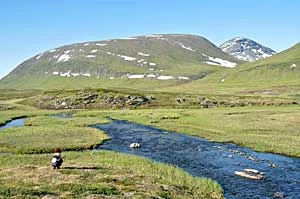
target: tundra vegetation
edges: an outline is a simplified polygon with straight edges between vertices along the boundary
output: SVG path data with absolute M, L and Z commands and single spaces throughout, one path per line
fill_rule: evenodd
M 147 159 L 108 151 L 97 151 L 91 150 L 109 138 L 104 132 L 89 127 L 90 125 L 110 122 L 107 117 L 127 120 L 157 127 L 167 130 L 201 137 L 214 141 L 235 143 L 259 151 L 277 153 L 300 158 L 300 141 L 299 134 L 300 114 L 298 102 L 290 98 L 260 98 L 253 96 L 237 97 L 188 94 L 180 94 L 157 92 L 142 93 L 132 90 L 91 90 L 85 91 L 71 90 L 67 91 L 42 91 L 27 92 L 23 95 L 7 92 L 2 96 L 0 116 L 0 123 L 4 124 L 14 118 L 25 117 L 25 127 L 14 127 L 0 130 L 0 154 L 1 158 L 0 171 L 0 197 L 33 198 L 47 197 L 72 198 L 87 198 L 94 197 L 117 198 L 224 198 L 222 188 L 215 182 L 209 179 L 194 177 L 174 166 L 157 163 Z M 50 166 L 51 150 L 55 147 L 62 148 L 65 161 L 61 170 L 52 170 Z M 64 112 L 74 114 L 71 118 L 53 117 L 53 114 Z M 56 104 L 61 105 L 65 101 L 69 104 L 73 103 L 74 107 L 50 107 Z M 76 103 L 86 102 L 87 107 L 76 107 Z
M 1 158 L 0 171 L 0 197 L 6 198 L 10 197 L 21 198 L 88 198 L 92 197 L 121 198 L 223 198 L 223 190 L 217 183 L 209 179 L 194 177 L 180 169 L 173 166 L 154 162 L 148 159 L 107 151 L 98 151 L 90 150 L 110 137 L 99 130 L 88 127 L 89 125 L 110 122 L 105 118 L 105 114 L 97 116 L 79 116 L 80 112 L 85 115 L 86 111 L 78 110 L 73 112 L 74 118 L 60 118 L 51 116 L 62 111 L 46 110 L 40 110 L 26 105 L 18 104 L 19 100 L 7 100 L 0 103 L 11 108 L 0 111 L 0 120 L 2 124 L 14 118 L 22 116 L 26 117 L 24 127 L 14 127 L 0 130 L 0 154 Z M 64 164 L 62 170 L 53 170 L 50 165 L 51 151 L 55 146 L 63 149 Z

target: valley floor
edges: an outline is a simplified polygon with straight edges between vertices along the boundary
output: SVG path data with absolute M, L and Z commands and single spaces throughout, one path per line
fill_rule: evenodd
M 25 126 L 5 129 L 0 130 L 0 152 L 1 160 L 0 169 L 0 197 L 19 197 L 38 198 L 42 197 L 79 198 L 161 198 L 223 198 L 222 189 L 214 182 L 208 179 L 192 177 L 179 169 L 167 165 L 155 163 L 149 160 L 107 151 L 93 152 L 94 151 L 75 152 L 90 149 L 110 138 L 102 132 L 88 127 L 89 125 L 109 122 L 108 117 L 127 120 L 168 130 L 201 137 L 220 142 L 230 142 L 252 148 L 256 150 L 282 154 L 295 157 L 300 157 L 300 138 L 299 134 L 300 114 L 300 107 L 296 105 L 282 106 L 262 106 L 231 108 L 192 109 L 156 109 L 134 110 L 73 110 L 73 118 L 63 118 L 51 117 L 51 114 L 61 112 L 57 110 L 42 110 L 29 106 L 19 104 L 19 100 L 1 100 L 2 109 L 0 113 L 0 123 L 4 123 L 15 117 L 26 116 Z M 50 168 L 51 151 L 55 146 L 63 149 L 63 154 L 65 158 L 64 169 L 55 171 Z

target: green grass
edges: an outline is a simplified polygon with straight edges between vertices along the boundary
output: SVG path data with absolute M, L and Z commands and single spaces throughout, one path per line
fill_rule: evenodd
M 33 117 L 26 120 L 26 126 L 3 129 L 0 134 L 0 152 L 27 153 L 40 153 L 51 152 L 55 147 L 61 148 L 66 151 L 74 151 L 78 150 L 91 149 L 102 143 L 105 140 L 110 139 L 104 133 L 99 130 L 87 127 L 87 125 L 96 124 L 106 121 L 104 119 L 88 118 L 76 118 L 61 120 L 63 119 L 51 118 L 47 116 L 41 116 L 37 117 Z
M 89 111 L 77 114 L 83 116 L 111 116 L 115 118 L 127 120 L 147 125 L 155 126 L 163 129 L 202 137 L 214 141 L 235 143 L 239 145 L 249 147 L 257 151 L 284 154 L 289 156 L 300 157 L 300 138 L 299 134 L 300 116 L 300 108 L 297 106 L 281 107 L 254 107 L 232 108 L 198 109 L 167 109 L 124 111 L 106 111 L 108 112 Z
M 20 114 L 28 116 L 25 127 L 17 127 L 1 130 L 0 137 L 0 197 L 9 198 L 35 198 L 48 197 L 71 198 L 100 197 L 125 198 L 155 198 L 159 197 L 182 198 L 223 198 L 223 192 L 220 186 L 215 182 L 209 179 L 203 178 L 195 178 L 177 168 L 167 165 L 153 162 L 149 160 L 132 156 L 116 153 L 103 151 L 77 152 L 65 152 L 69 150 L 77 150 L 90 148 L 108 138 L 100 130 L 87 127 L 87 125 L 108 122 L 103 116 L 97 117 L 93 116 L 89 117 L 80 117 L 77 112 L 73 118 L 55 118 L 47 116 L 58 111 L 39 110 L 28 106 L 17 104 L 18 101 L 10 100 L 4 102 L 16 108 L 12 110 L 0 111 L 1 118 L 6 121 L 12 116 L 20 116 Z M 64 162 L 62 170 L 53 170 L 50 166 L 51 154 L 38 154 L 50 152 L 55 147 L 59 147 L 63 149 L 63 154 Z
M 197 198 L 202 199 L 219 198 L 223 198 L 223 192 L 220 186 L 216 183 L 209 179 L 193 177 L 180 169 L 167 165 L 153 162 L 147 159 L 105 151 L 95 151 L 91 152 L 63 152 L 64 162 L 62 170 L 53 170 L 50 165 L 51 154 L 29 155 L 0 154 L 1 159 L 0 170 L 0 197 L 35 198 L 48 197 L 71 198 L 99 197 L 126 198 L 155 198 L 165 196 L 172 198 Z
M 300 86 L 299 82 L 300 78 L 300 45 L 299 43 L 289 49 L 265 59 L 250 63 L 244 63 L 233 69 L 223 70 L 216 71 L 205 78 L 180 85 L 175 85 L 170 87 L 166 87 L 159 89 L 163 91 L 182 93 L 197 93 L 219 95 L 236 95 L 243 96 L 248 95 L 275 97 L 294 97 L 300 95 Z M 296 64 L 296 68 L 291 68 L 292 64 Z
M 166 81 L 151 79 L 129 79 L 125 78 L 123 79 L 119 78 L 112 80 L 107 79 L 109 78 L 99 78 L 101 79 L 93 78 L 86 78 L 82 77 L 74 78 L 58 77 L 48 75 L 50 76 L 41 77 L 37 76 L 33 78 L 33 76 L 28 76 L 20 77 L 12 82 L 14 83 L 8 82 L 10 81 L 2 80 L 0 88 L 5 88 L 7 87 L 21 90 L 25 88 L 30 89 L 52 90 L 57 89 L 71 89 L 94 88 L 111 88 L 115 89 L 122 88 L 144 89 L 151 90 L 163 87 L 181 84 L 185 82 L 183 81 L 172 80 Z M 30 78 L 30 81 L 27 79 Z
M 128 198 L 222 198 L 222 188 L 210 179 L 194 178 L 181 170 L 164 164 L 155 163 L 146 159 L 105 151 L 65 152 L 71 150 L 89 149 L 108 138 L 100 130 L 89 128 L 88 125 L 107 122 L 106 115 L 114 118 L 127 120 L 168 130 L 206 138 L 214 141 L 235 143 L 239 145 L 250 147 L 258 151 L 264 151 L 283 154 L 300 158 L 300 140 L 299 136 L 300 112 L 299 106 L 285 106 L 226 108 L 196 109 L 158 109 L 136 110 L 73 110 L 74 118 L 57 118 L 49 117 L 49 114 L 58 113 L 58 110 L 41 110 L 25 105 L 19 104 L 20 100 L 4 100 L 0 104 L 6 104 L 15 108 L 0 111 L 0 118 L 2 122 L 18 116 L 28 116 L 25 127 L 18 127 L 1 130 L 0 136 L 0 197 L 34 198 L 49 197 L 72 198 L 97 197 Z M 64 164 L 64 169 L 55 171 L 50 168 L 51 154 L 36 154 L 49 152 L 55 147 L 63 148 Z M 12 154 L 1 153 L 2 152 L 12 152 Z
M 284 51 L 266 59 L 264 59 L 251 63 L 244 64 L 232 70 L 228 75 L 224 76 L 225 82 L 233 83 L 236 82 L 242 82 L 246 83 L 253 82 L 266 82 L 276 84 L 280 83 L 284 85 L 289 82 L 298 82 L 300 78 L 300 42 L 294 46 Z M 290 66 L 296 63 L 296 67 L 292 68 Z
M 50 118 L 47 115 L 58 111 L 39 110 L 31 107 L 14 103 L 6 103 L 16 107 L 16 109 L 3 111 L 0 112 L 0 122 L 6 121 L 13 117 L 24 116 L 40 116 L 28 118 L 26 122 L 27 126 L 22 128 L 14 128 L 5 130 L 0 136 L 3 139 L 10 140 L 10 147 L 3 144 L 2 149 L 9 149 L 15 151 L 31 151 L 30 147 L 25 144 L 17 144 L 30 133 L 37 137 L 37 144 L 44 136 L 51 137 L 56 133 L 63 138 L 66 135 L 73 135 L 75 140 L 79 139 L 80 135 L 84 133 L 91 133 L 93 129 L 85 128 L 89 125 L 106 122 L 108 121 L 103 117 L 110 116 L 121 119 L 126 119 L 131 121 L 154 126 L 165 129 L 203 137 L 212 140 L 222 142 L 231 142 L 240 145 L 250 147 L 258 151 L 263 151 L 288 155 L 298 157 L 300 156 L 300 144 L 298 127 L 300 123 L 300 110 L 299 106 L 264 106 L 236 108 L 191 109 L 160 109 L 136 110 L 94 111 L 90 110 L 86 111 L 82 110 L 75 113 L 76 117 L 68 119 Z M 94 140 L 87 145 L 82 143 L 80 149 L 95 145 Z M 71 144 L 65 148 L 77 148 Z M 48 151 L 51 149 L 42 147 L 40 151 L 44 150 Z M 73 139 L 72 142 L 76 143 Z
M 4 110 L 0 110 L 0 125 L 5 123 L 10 120 L 17 117 L 28 116 L 40 115 L 45 114 L 54 113 L 58 111 L 47 111 L 38 109 L 34 107 L 20 104 L 18 103 L 24 99 L 11 99 L 9 100 L 1 100 L 0 103 L 1 104 L 12 108 Z
M 81 118 L 71 118 L 67 119 L 57 118 L 52 118 L 47 115 L 57 113 L 57 111 L 38 110 L 34 108 L 27 106 L 17 104 L 11 100 L 6 103 L 16 107 L 15 109 L 3 111 L 0 112 L 0 123 L 4 123 L 12 118 L 23 116 L 27 117 L 24 127 L 17 127 L 2 129 L 0 135 L 0 152 L 27 153 L 38 153 L 51 152 L 56 147 L 62 148 L 64 150 L 80 150 L 93 148 L 109 138 L 104 133 L 98 130 L 87 127 L 89 125 L 108 122 L 107 120 L 102 118 L 89 117 Z
M 5 89 L 0 89 L 0 94 L 1 92 L 0 99 L 0 100 L 4 100 L 15 99 L 28 97 L 36 95 L 40 93 L 42 91 L 34 90 L 24 90 L 20 91 L 22 90 Z
M 73 151 L 78 150 L 91 149 L 102 143 L 105 140 L 109 138 L 99 130 L 86 127 L 73 127 L 66 125 L 48 125 L 46 126 L 30 126 L 10 128 L 1 130 L 0 139 L 0 152 L 28 153 L 40 153 L 51 152 L 54 148 L 58 147 L 66 151 Z
M 44 90 L 49 89 L 66 88 L 98 88 L 100 87 L 105 88 L 120 87 L 142 89 L 155 89 L 162 86 L 178 85 L 186 81 L 165 81 L 146 79 L 133 80 L 126 78 L 121 79 L 128 74 L 144 74 L 171 75 L 176 77 L 183 76 L 188 76 L 192 79 L 197 79 L 202 77 L 203 73 L 210 74 L 216 71 L 225 70 L 227 68 L 209 65 L 202 63 L 207 60 L 201 53 L 239 63 L 242 62 L 225 53 L 203 37 L 188 35 L 163 35 L 168 40 L 162 39 L 153 39 L 145 37 L 141 37 L 135 40 L 127 40 L 101 41 L 108 45 L 99 47 L 95 44 L 98 42 L 92 42 L 86 47 L 83 43 L 74 45 L 68 45 L 60 47 L 56 52 L 46 52 L 37 60 L 35 56 L 25 61 L 16 68 L 6 77 L 0 81 L 0 88 L 29 89 L 40 89 Z M 53 72 L 66 72 L 69 71 L 76 73 L 89 73 L 93 76 L 90 78 L 79 77 L 75 78 L 66 78 L 53 75 Z M 62 55 L 64 51 L 68 51 L 73 56 L 69 61 L 63 62 L 59 62 L 52 57 Z M 119 56 L 122 55 L 136 57 L 136 61 L 126 61 Z M 183 48 L 178 43 L 183 42 L 197 51 L 190 51 Z M 137 61 L 142 59 L 148 63 L 154 62 L 156 66 L 151 66 L 147 64 L 142 65 Z M 97 49 L 99 50 L 93 54 L 97 57 L 91 58 L 86 57 L 91 51 Z M 147 57 L 136 54 L 140 51 L 151 55 Z M 112 52 L 116 56 L 108 55 L 106 52 Z M 109 80 L 110 77 L 115 77 L 115 80 Z
M 44 109 L 65 109 L 66 107 L 70 109 L 80 109 L 84 108 L 105 110 L 110 109 L 127 109 L 164 108 L 181 108 L 196 109 L 204 107 L 202 103 L 206 103 L 208 107 L 221 107 L 244 106 L 264 105 L 267 106 L 273 105 L 277 106 L 282 105 L 300 104 L 300 100 L 299 96 L 288 96 L 274 97 L 266 96 L 262 97 L 246 95 L 234 96 L 226 94 L 219 95 L 192 93 L 185 93 L 165 92 L 132 90 L 115 89 L 117 90 L 107 89 L 91 89 L 73 90 L 68 90 L 46 91 L 41 94 L 22 101 L 22 104 L 38 107 Z M 139 98 L 143 102 L 132 100 L 135 98 Z M 61 105 L 63 101 L 66 105 Z M 92 99 L 88 97 L 93 95 Z

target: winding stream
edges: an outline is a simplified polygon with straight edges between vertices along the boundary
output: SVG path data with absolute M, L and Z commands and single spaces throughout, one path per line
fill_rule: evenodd
M 113 120 L 110 124 L 97 125 L 93 126 L 106 132 L 112 139 L 107 141 L 96 149 L 100 150 L 103 149 L 116 151 L 146 157 L 156 161 L 167 163 L 177 166 L 195 176 L 211 178 L 220 183 L 224 190 L 226 199 L 267 199 L 276 198 L 274 194 L 276 193 L 287 199 L 296 199 L 300 198 L 300 159 L 266 153 L 259 153 L 247 148 L 231 144 L 211 142 L 201 138 L 165 131 L 155 128 L 119 120 Z M 241 171 L 247 168 L 257 169 L 266 173 L 266 178 L 262 180 L 251 180 L 234 175 L 234 171 Z M 7 123 L 3 126 L 0 129 L 18 126 L 24 126 L 25 118 L 20 118 Z M 142 147 L 138 149 L 132 149 L 128 146 L 134 142 L 140 143 Z M 56 114 L 49 117 L 72 118 L 70 114 L 63 115 L 61 114 Z
M 159 129 L 124 121 L 114 120 L 109 124 L 99 125 L 93 126 L 104 131 L 113 139 L 110 139 L 96 149 L 101 149 L 110 150 L 142 156 L 158 161 L 175 165 L 195 176 L 202 176 L 214 179 L 223 187 L 225 193 L 225 197 L 229 199 L 252 199 L 257 198 L 262 199 L 275 198 L 274 194 L 277 193 L 285 198 L 292 199 L 300 198 L 300 158 L 291 158 L 279 155 L 264 153 L 259 153 L 247 148 L 236 146 L 238 145 L 212 142 L 197 137 L 168 132 Z M 251 180 L 234 175 L 234 171 L 240 171 L 246 168 L 250 168 L 257 169 L 266 173 L 266 178 L 262 180 Z M 138 149 L 132 149 L 128 146 L 134 142 L 140 143 L 142 147 Z
M 25 118 L 17 118 L 19 119 L 14 119 L 8 122 L 1 126 L 0 125 L 0 129 L 3 129 L 13 127 L 19 127 L 24 126 L 25 122 Z

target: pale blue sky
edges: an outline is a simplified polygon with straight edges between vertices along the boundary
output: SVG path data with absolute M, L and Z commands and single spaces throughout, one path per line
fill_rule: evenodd
M 0 79 L 23 61 L 41 52 L 63 45 L 78 42 L 101 40 L 112 38 L 117 38 L 156 33 L 179 33 L 196 34 L 205 37 L 218 45 L 231 38 L 237 36 L 247 37 L 278 51 L 288 48 L 300 41 L 300 1 L 291 0 L 193 0 L 88 0 L 0 0 Z

